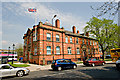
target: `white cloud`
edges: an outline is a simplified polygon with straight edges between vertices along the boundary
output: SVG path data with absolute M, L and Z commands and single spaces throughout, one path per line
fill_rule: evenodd
M 13 12 L 18 16 L 23 16 L 27 17 L 25 16 L 29 17 L 34 20 L 35 16 L 34 17 L 34 13 L 30 13 L 26 10 L 28 10 L 28 8 L 35 7 L 37 10 L 37 18 L 39 18 L 38 21 L 44 21 L 45 23 L 46 19 L 50 22 L 51 22 L 51 20 L 55 13 L 57 16 L 57 18 L 59 18 L 61 22 L 61 27 L 63 27 L 68 30 L 69 30 L 73 29 L 71 28 L 74 24 L 77 28 L 78 31 L 78 28 L 81 32 L 82 30 L 82 29 L 85 25 L 86 22 L 83 20 L 82 20 L 81 16 L 77 16 L 71 13 L 63 12 L 61 12 L 61 11 L 57 9 L 53 9 L 51 6 L 47 6 L 40 3 L 21 3 L 17 2 L 19 3 L 6 3 L 4 4 L 8 4 L 3 7 L 6 8 L 2 10 L 7 10 Z M 1 43 L 2 41 L 2 47 L 5 48 L 9 47 L 10 46 L 14 43 L 16 44 L 18 42 L 22 42 L 22 37 L 25 32 L 23 31 L 27 30 L 27 27 L 31 27 L 29 26 L 28 25 L 25 30 L 25 26 L 22 24 L 16 23 L 14 24 L 7 21 L 2 21 L 2 25 L 3 23 L 4 25 L 2 30 L 4 31 L 0 33 L 0 35 L 1 33 L 3 37 Z M 34 25 L 30 25 L 32 26 Z
M 14 11 L 15 14 L 21 16 L 28 16 L 32 18 L 33 19 L 35 19 L 35 15 L 37 15 L 37 22 L 42 20 L 43 21 L 48 20 L 50 23 L 52 18 L 56 13 L 57 15 L 60 20 L 62 25 L 60 25 L 66 28 L 64 29 L 72 29 L 70 28 L 74 25 L 77 26 L 77 27 L 81 32 L 86 23 L 84 20 L 83 21 L 81 16 L 77 16 L 73 14 L 69 13 L 61 12 L 61 11 L 57 9 L 53 9 L 53 8 L 49 6 L 49 7 L 40 3 L 35 3 L 29 2 L 31 3 L 22 3 L 10 4 L 5 7 L 11 11 Z M 31 13 L 27 11 L 28 9 L 29 8 L 35 8 L 37 9 L 37 13 Z M 13 9 L 16 8 L 16 10 Z

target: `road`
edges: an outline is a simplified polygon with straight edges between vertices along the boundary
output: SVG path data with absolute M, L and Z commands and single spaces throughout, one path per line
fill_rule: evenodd
M 30 72 L 30 74 L 23 77 L 7 77 L 2 79 L 5 80 L 25 80 L 23 79 L 28 80 L 38 80 L 36 79 L 40 80 L 38 79 L 42 80 L 41 79 L 45 80 L 50 79 L 48 80 L 58 79 L 62 79 L 60 78 L 65 79 L 63 78 L 68 79 L 74 79 L 72 78 L 77 79 L 87 80 L 86 79 L 94 80 L 98 79 L 97 80 L 103 79 L 105 80 L 107 79 L 112 80 L 110 79 L 120 80 L 120 71 L 117 70 L 115 66 L 115 64 L 106 64 L 103 66 L 97 66 L 93 67 L 87 66 L 87 67 L 83 65 L 78 66 L 77 69 L 70 69 L 59 71 L 46 70 L 42 70 L 38 71 Z

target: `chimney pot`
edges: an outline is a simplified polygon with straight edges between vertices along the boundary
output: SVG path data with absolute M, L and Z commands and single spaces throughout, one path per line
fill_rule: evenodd
M 79 30 L 77 30 L 78 35 L 79 34 Z
M 76 33 L 76 27 L 75 26 L 71 27 L 73 28 L 73 33 Z
M 58 28 L 60 28 L 60 20 L 58 18 L 55 22 L 55 26 Z
M 86 32 L 86 36 L 89 37 L 89 32 Z

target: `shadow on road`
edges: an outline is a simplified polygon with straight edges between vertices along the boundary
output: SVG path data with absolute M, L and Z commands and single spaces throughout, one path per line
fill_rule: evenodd
M 2 77 L 2 79 L 11 79 L 17 77 L 15 76 L 10 76 L 6 77 Z
M 115 66 L 111 67 L 113 66 L 108 67 L 110 66 L 106 67 L 98 68 L 95 66 L 96 67 L 91 69 L 87 68 L 89 69 L 82 69 L 77 71 L 84 73 L 85 73 L 85 74 L 90 76 L 94 79 L 100 80 L 100 79 L 104 80 L 102 79 L 107 80 L 105 79 L 114 80 L 112 79 L 120 80 L 120 74 L 118 70 L 117 70 Z M 84 66 L 83 65 L 83 67 L 84 67 Z

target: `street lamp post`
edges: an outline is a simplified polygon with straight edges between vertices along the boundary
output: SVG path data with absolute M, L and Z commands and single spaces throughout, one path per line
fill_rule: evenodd
M 8 61 L 9 63 L 9 59 L 10 47 L 8 47 L 8 59 L 7 57 Z
M 15 44 L 13 44 L 13 50 L 12 61 L 12 65 L 13 63 L 14 51 Z
M 54 46 L 53 35 L 53 19 L 58 15 L 54 15 L 54 17 L 52 19 L 52 46 L 53 48 L 52 49 L 53 59 L 54 61 Z

